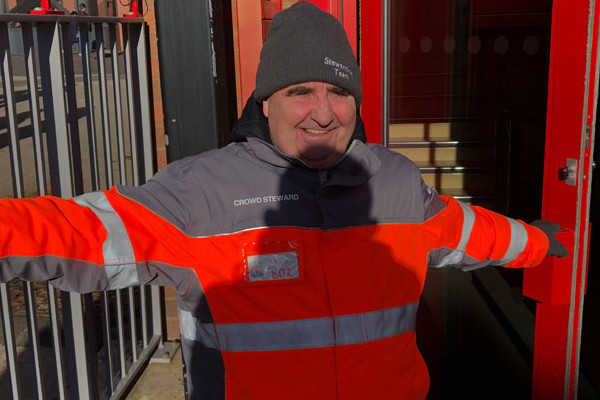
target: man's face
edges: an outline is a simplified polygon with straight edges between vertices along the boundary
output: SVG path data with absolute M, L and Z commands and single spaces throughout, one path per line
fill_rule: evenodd
M 354 97 L 347 91 L 332 84 L 321 82 L 307 82 L 288 86 L 273 93 L 267 100 L 263 101 L 263 113 L 267 117 L 272 141 L 281 151 L 288 155 L 299 159 L 311 168 L 324 169 L 332 166 L 344 153 L 347 148 L 354 131 L 356 120 L 356 105 Z

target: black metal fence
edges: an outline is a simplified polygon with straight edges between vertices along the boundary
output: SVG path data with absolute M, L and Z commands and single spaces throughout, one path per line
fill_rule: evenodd
M 2 73 L 2 91 L 0 95 L 0 197 L 24 197 L 49 194 L 69 198 L 85 192 L 107 188 L 117 183 L 139 185 L 154 173 L 153 151 L 147 66 L 145 25 L 141 19 L 0 14 L 0 65 Z M 13 282 L 0 285 L 0 304 L 5 352 L 0 352 L 0 398 L 9 392 L 12 399 L 121 398 L 131 386 L 157 347 L 162 346 L 162 329 L 161 298 L 159 288 L 145 286 L 86 295 L 59 291 L 46 283 Z M 15 32 L 21 32 L 20 40 L 15 39 Z

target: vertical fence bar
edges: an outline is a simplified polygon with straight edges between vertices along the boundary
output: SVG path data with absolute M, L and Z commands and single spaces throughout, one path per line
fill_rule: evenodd
M 17 357 L 12 311 L 10 303 L 10 295 L 8 285 L 4 283 L 0 283 L 0 301 L 2 309 L 2 324 L 3 328 L 6 354 L 11 385 L 11 392 L 13 400 L 18 400 L 21 398 L 20 393 L 22 392 L 20 378 L 17 370 L 16 355 Z
M 40 23 L 37 30 L 40 53 L 40 66 L 44 92 L 44 106 L 46 121 L 51 178 L 53 194 L 68 198 L 73 196 L 71 174 L 71 167 L 69 143 L 67 128 L 62 59 L 62 51 L 60 37 L 60 28 L 58 23 Z M 67 321 L 63 319 L 63 326 L 68 334 L 72 335 L 74 346 L 75 370 L 77 378 L 78 399 L 87 399 L 91 398 L 90 386 L 85 341 L 81 295 L 71 292 L 68 296 L 70 306 L 71 328 L 69 333 Z M 62 310 L 65 311 L 65 303 Z
M 32 24 L 22 24 L 23 34 L 24 50 L 28 89 L 29 91 L 30 116 L 33 129 L 33 140 L 37 182 L 37 186 L 39 195 L 46 195 L 46 190 L 45 165 L 43 157 L 42 139 L 41 132 L 39 99 L 37 92 L 38 83 L 37 78 L 37 70 L 33 36 L 33 28 Z M 57 372 L 58 396 L 60 400 L 65 400 L 65 385 L 63 367 L 63 357 L 58 320 L 58 316 L 56 299 L 54 287 L 48 283 L 46 286 L 48 296 L 48 300 L 53 347 Z
M 147 346 L 149 342 L 148 333 L 148 328 L 147 307 L 146 286 L 141 284 L 140 289 L 140 297 L 142 317 L 142 334 L 143 346 Z
M 113 365 L 113 361 L 111 345 L 110 322 L 110 309 L 109 305 L 108 292 L 104 291 L 103 294 L 103 305 L 104 323 L 105 327 L 104 331 L 105 339 L 106 352 L 107 362 L 108 378 L 110 387 L 110 393 L 112 393 L 114 388 Z
M 33 27 L 31 23 L 22 23 L 25 62 L 29 95 L 30 117 L 31 123 L 33 130 L 33 137 L 34 153 L 38 194 L 42 196 L 46 194 L 45 173 L 45 168 L 42 144 L 39 99 L 37 91 L 38 86 L 36 61 L 34 48 L 33 31 Z
M 135 24 L 134 28 L 136 39 L 136 55 L 139 90 L 139 107 L 140 111 L 139 115 L 140 121 L 144 160 L 144 182 L 152 177 L 154 173 L 152 131 L 151 119 L 149 81 L 147 60 L 146 55 L 146 40 L 144 24 Z
M 131 38 L 131 24 L 123 24 L 122 28 L 125 45 L 125 60 L 126 74 L 127 96 L 127 104 L 130 136 L 132 159 L 133 181 L 133 186 L 138 186 L 140 183 L 138 147 L 135 104 L 133 83 L 134 79 L 132 55 L 133 49 Z
M 125 185 L 126 183 L 125 156 L 124 145 L 124 139 L 122 115 L 121 102 L 120 75 L 119 71 L 118 54 L 116 35 L 116 24 L 110 24 L 110 39 L 112 63 L 113 91 L 114 89 L 114 101 L 116 121 L 117 137 L 120 184 Z
M 152 153 L 152 144 L 148 141 L 152 136 L 150 129 L 150 125 L 146 126 L 146 122 L 150 123 L 149 116 L 149 104 L 144 103 L 144 96 L 146 96 L 145 100 L 147 103 L 148 97 L 148 85 L 147 67 L 144 63 L 143 68 L 140 67 L 140 50 L 142 53 L 141 59 L 146 60 L 145 32 L 143 23 L 134 27 L 133 36 L 133 43 L 137 42 L 134 59 L 139 63 L 136 69 L 132 64 L 132 68 L 137 71 L 138 80 L 139 102 L 140 104 L 136 116 L 140 116 L 141 124 L 136 122 L 136 119 L 133 120 L 141 130 L 136 136 L 138 139 L 140 132 L 142 135 L 142 143 L 144 162 L 144 166 L 145 178 L 141 181 L 144 182 L 153 174 Z M 140 299 L 142 311 L 142 327 L 143 345 L 149 344 L 148 329 L 148 316 L 146 292 L 146 288 L 143 284 L 140 288 Z M 152 307 L 153 313 L 155 309 L 155 291 L 160 295 L 160 290 L 157 286 L 151 288 Z M 130 40 L 130 51 L 134 51 Z M 162 346 L 162 336 L 158 345 Z M 145 109 L 148 115 L 143 114 Z M 147 152 L 149 145 L 150 155 Z M 154 329 L 154 334 L 157 334 L 156 329 Z M 152 323 L 155 324 L 155 319 Z M 138 142 L 136 140 L 136 147 Z
M 80 134 L 78 125 L 77 104 L 75 84 L 75 80 L 72 45 L 74 36 L 73 33 L 77 25 L 73 23 L 65 23 L 61 26 L 64 49 L 65 87 L 68 110 L 68 124 L 70 133 L 73 170 L 74 192 L 78 195 L 83 193 L 83 178 L 81 164 Z
M 33 129 L 33 139 L 37 186 L 39 195 L 46 195 L 46 189 L 45 166 L 44 160 L 42 143 L 39 100 L 37 92 L 38 85 L 36 60 L 34 48 L 33 29 L 33 25 L 28 23 L 22 23 L 25 61 L 29 94 L 30 116 Z M 52 336 L 52 340 L 57 374 L 58 396 L 60 400 L 65 400 L 65 385 L 63 367 L 63 357 L 59 326 L 55 289 L 48 283 L 46 286 L 48 297 L 48 307 L 49 311 Z
M 84 331 L 85 333 L 85 328 L 82 305 L 82 295 L 74 292 L 69 292 L 70 302 L 70 310 L 72 318 L 72 332 L 75 354 L 75 363 L 77 371 L 77 383 L 79 399 L 91 399 L 92 395 L 90 385 L 90 379 L 87 362 L 87 352 Z
M 73 194 L 71 176 L 71 161 L 67 128 L 66 107 L 64 95 L 64 85 L 59 26 L 57 23 L 39 23 L 37 29 L 37 33 L 40 56 L 40 66 L 43 91 L 44 111 L 46 126 L 52 194 L 66 198 L 70 198 Z
M 99 172 L 97 154 L 96 133 L 95 114 L 91 68 L 90 67 L 90 50 L 88 29 L 89 25 L 86 23 L 80 23 L 78 26 L 80 38 L 79 42 L 80 46 L 82 61 L 83 81 L 85 100 L 87 115 L 86 121 L 87 127 L 90 162 L 91 182 L 92 191 L 99 190 Z
M 34 359 L 34 366 L 37 400 L 43 400 L 45 397 L 43 388 L 40 364 L 39 345 L 37 323 L 36 304 L 31 282 L 23 282 L 23 287 L 25 295 L 27 314 L 27 320 L 29 339 L 32 346 Z
M 140 136 L 142 141 L 143 161 L 143 182 L 151 178 L 154 172 L 151 118 L 150 101 L 149 103 L 150 94 L 148 84 L 148 76 L 147 65 L 145 28 L 144 24 L 136 24 L 129 29 L 133 37 L 128 38 L 130 43 L 132 39 L 135 44 L 135 55 L 135 67 L 138 78 L 138 100 Z M 153 335 L 160 336 L 159 347 L 163 347 L 163 329 L 162 302 L 161 289 L 157 286 L 152 286 L 151 289 L 153 329 Z
M 60 400 L 65 400 L 65 382 L 63 356 L 60 332 L 58 321 L 57 302 L 55 288 L 49 284 L 47 285 L 48 293 L 49 310 L 51 319 L 51 326 L 53 343 L 55 358 L 55 363 L 57 370 L 59 397 Z
M 91 293 L 80 295 L 83 301 L 83 308 L 82 333 L 81 337 L 84 337 L 83 345 L 86 347 L 86 357 L 82 360 L 87 362 L 88 368 L 87 372 L 88 376 L 89 391 L 92 399 L 97 399 L 98 395 L 98 363 L 97 340 L 97 323 L 98 321 Z
M 8 122 L 8 126 L 10 141 L 10 157 L 12 166 L 13 188 L 13 196 L 18 197 L 23 197 L 23 182 L 20 150 L 18 129 L 16 117 L 16 106 L 15 101 L 11 57 L 9 43 L 8 25 L 3 22 L 0 26 L 0 61 L 2 69 L 2 82 L 6 106 L 6 115 Z
M 137 333 L 136 331 L 137 327 L 136 320 L 135 303 L 134 288 L 128 288 L 129 300 L 130 325 L 130 328 L 132 351 L 133 362 L 136 362 L 138 354 L 137 351 Z
M 105 61 L 104 59 L 105 49 L 103 30 L 102 23 L 94 24 L 95 28 L 97 62 L 98 66 L 99 79 L 100 89 L 102 126 L 103 130 L 106 180 L 108 188 L 113 186 L 112 153 L 108 106 L 108 100 L 106 80 Z
M 9 43 L 8 28 L 7 24 L 3 23 L 0 26 L 0 62 L 2 70 L 2 79 L 3 91 L 6 103 L 6 116 L 8 121 L 8 125 L 10 141 L 10 151 L 12 179 L 14 196 L 18 197 L 22 197 L 23 191 L 23 186 L 19 145 L 16 118 L 16 107 L 15 103 L 12 70 L 12 66 Z M 11 384 L 11 392 L 14 399 L 20 399 L 21 388 L 16 359 L 17 355 L 14 329 L 9 289 L 7 284 L 3 283 L 0 286 L 0 300 L 2 311 L 2 321 L 6 353 Z
M 124 380 L 127 374 L 127 371 L 125 353 L 124 333 L 123 320 L 122 303 L 121 290 L 117 288 L 116 292 L 117 300 L 117 313 L 118 331 L 119 349 L 121 369 L 121 376 Z

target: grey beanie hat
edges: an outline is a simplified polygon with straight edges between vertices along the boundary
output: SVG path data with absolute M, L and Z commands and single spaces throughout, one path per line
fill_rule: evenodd
M 362 95 L 361 88 L 361 74 L 344 30 L 338 20 L 330 14 L 323 11 L 311 3 L 299 2 L 275 16 L 260 54 L 260 61 L 256 77 L 256 88 L 253 96 L 261 102 L 277 90 L 293 84 L 311 81 L 328 82 L 349 91 L 360 105 Z

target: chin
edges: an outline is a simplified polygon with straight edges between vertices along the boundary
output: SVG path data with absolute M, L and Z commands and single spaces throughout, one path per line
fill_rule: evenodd
M 307 166 L 313 169 L 326 169 L 332 167 L 342 155 L 337 155 L 336 153 L 336 156 L 330 156 L 326 158 L 318 160 L 311 160 L 301 157 L 300 158 Z

